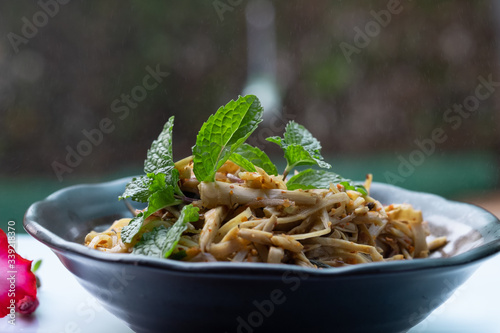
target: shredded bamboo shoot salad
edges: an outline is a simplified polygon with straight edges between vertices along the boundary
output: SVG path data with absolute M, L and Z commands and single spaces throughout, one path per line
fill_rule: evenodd
M 134 217 L 118 219 L 104 232 L 91 231 L 85 238 L 85 245 L 96 250 L 114 253 L 130 253 L 193 262 L 209 262 L 222 261 L 291 264 L 314 268 L 323 268 L 395 260 L 408 260 L 427 257 L 431 251 L 444 245 L 447 241 L 443 236 L 428 243 L 429 228 L 420 211 L 407 204 L 393 204 L 384 206 L 369 194 L 373 176 L 368 174 L 363 184 L 353 182 L 325 169 L 331 168 L 321 155 L 321 145 L 304 127 L 292 121 L 286 126 L 283 138 L 271 137 L 267 139 L 283 148 L 287 166 L 282 174 L 278 174 L 276 167 L 262 150 L 244 143 L 263 118 L 259 99 L 251 94 L 224 105 L 202 125 L 192 155 L 175 163 L 172 156 L 172 142 L 173 116 L 169 119 L 160 135 L 148 151 L 144 170 L 146 175 L 132 179 L 121 198 L 148 203 L 146 209 L 133 211 Z M 297 172 L 292 177 L 287 177 L 295 167 L 304 165 L 316 167 Z

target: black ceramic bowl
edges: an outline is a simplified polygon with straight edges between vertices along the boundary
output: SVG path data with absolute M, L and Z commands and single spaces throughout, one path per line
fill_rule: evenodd
M 86 248 L 82 244 L 84 237 L 91 229 L 108 226 L 118 217 L 131 216 L 124 203 L 117 200 L 130 178 L 101 184 L 73 186 L 59 191 L 28 208 L 23 224 L 29 234 L 51 248 L 82 285 L 112 313 L 126 322 L 136 332 L 404 332 L 421 321 L 448 298 L 476 269 L 482 261 L 500 251 L 500 221 L 491 214 L 475 206 L 449 201 L 434 195 L 408 191 L 389 185 L 374 183 L 370 194 L 384 203 L 408 203 L 423 211 L 424 217 L 430 223 L 434 234 L 448 236 L 451 242 L 433 258 L 396 262 L 375 263 L 330 269 L 310 269 L 287 265 L 227 263 L 189 263 L 125 254 L 109 254 Z

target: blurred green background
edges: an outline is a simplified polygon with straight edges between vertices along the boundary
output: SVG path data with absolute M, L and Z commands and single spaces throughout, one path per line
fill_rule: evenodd
M 174 157 L 179 159 L 188 155 L 203 122 L 223 104 L 245 92 L 257 93 L 267 108 L 266 121 L 250 141 L 266 150 L 283 166 L 283 159 L 278 150 L 265 142 L 264 137 L 282 134 L 284 122 L 292 119 L 304 125 L 322 142 L 324 155 L 335 171 L 348 178 L 363 179 L 366 173 L 373 172 L 376 181 L 392 183 L 410 189 L 432 192 L 451 198 L 462 198 L 488 194 L 499 190 L 500 115 L 498 111 L 500 78 L 499 63 L 500 7 L 495 1 L 328 1 L 301 1 L 228 0 L 202 1 L 46 1 L 0 2 L 0 134 L 0 224 L 3 228 L 10 219 L 20 225 L 25 211 L 32 202 L 42 199 L 54 191 L 73 184 L 103 181 L 140 173 L 147 148 L 170 116 L 175 114 Z M 432 140 L 435 131 L 440 131 L 439 140 Z

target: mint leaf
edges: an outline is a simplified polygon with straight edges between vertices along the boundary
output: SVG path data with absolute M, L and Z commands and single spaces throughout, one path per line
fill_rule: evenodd
M 297 144 L 293 144 L 287 146 L 284 151 L 285 157 L 288 163 L 287 168 L 290 172 L 290 170 L 297 166 L 306 165 L 314 165 L 318 164 L 317 162 L 305 148 Z
M 179 204 L 183 201 L 176 199 L 174 195 L 175 191 L 178 187 L 177 183 L 179 179 L 179 175 L 178 170 L 174 169 L 171 172 L 171 177 L 167 177 L 167 175 L 162 173 L 156 174 L 156 175 L 152 173 L 148 174 L 148 178 L 150 178 L 151 182 L 149 187 L 150 195 L 148 198 L 148 206 L 144 214 L 146 218 L 157 211 L 166 207 Z M 167 181 L 172 183 L 167 183 Z
M 336 184 L 347 180 L 337 174 L 324 170 L 307 169 L 295 175 L 288 180 L 286 184 L 288 190 L 292 190 L 301 189 L 305 190 L 310 189 L 328 189 L 331 183 Z
M 251 162 L 252 164 L 261 168 L 267 173 L 271 175 L 277 175 L 278 173 L 276 166 L 273 164 L 267 154 L 257 147 L 254 147 L 245 143 L 236 150 L 237 154 Z
M 339 183 L 344 186 L 345 190 L 353 190 L 358 192 L 362 194 L 363 196 L 368 195 L 368 191 L 366 189 L 363 185 L 352 184 L 348 181 L 344 181 Z
M 148 176 L 142 176 L 138 178 L 133 178 L 131 182 L 127 184 L 124 192 L 119 198 L 119 200 L 125 199 L 130 197 L 133 200 L 139 202 L 147 202 L 150 195 L 151 194 L 149 188 L 151 180 Z
M 255 172 L 257 171 L 253 163 L 241 155 L 237 153 L 233 153 L 229 158 L 229 160 L 230 160 L 245 170 L 251 172 Z
M 278 145 L 282 148 L 283 148 L 282 138 L 277 136 L 272 136 L 274 137 L 270 137 L 266 138 L 267 141 L 272 142 Z
M 144 214 L 141 212 L 130 221 L 128 225 L 122 228 L 121 233 L 121 238 L 124 243 L 131 243 L 136 234 L 139 232 L 143 224 L 145 217 L 144 219 Z
M 174 198 L 174 193 L 181 195 L 183 194 L 178 186 L 179 176 L 178 170 L 173 167 L 168 167 L 164 169 L 168 174 L 162 173 L 149 173 L 145 176 L 135 178 L 127 185 L 124 194 L 118 198 L 123 199 L 130 197 L 132 200 L 140 202 L 149 202 L 148 211 L 151 211 L 146 217 L 158 210 L 167 206 L 181 203 Z M 160 199 L 164 203 L 162 204 L 158 203 Z M 152 211 L 155 207 L 158 209 Z
M 174 166 L 172 150 L 172 132 L 173 128 L 174 116 L 172 116 L 165 124 L 163 130 L 158 137 L 152 144 L 150 148 L 147 153 L 147 157 L 144 164 L 144 169 L 145 173 L 158 173 L 162 172 L 166 174 L 165 169 Z
M 194 163 L 193 170 L 196 177 L 199 181 L 214 181 L 216 171 L 225 163 L 238 147 L 242 145 L 262 120 L 262 116 L 263 110 L 257 97 L 253 95 L 248 95 L 243 97 L 241 96 L 235 101 L 233 100 L 223 106 L 203 124 L 198 134 L 195 146 L 193 147 Z
M 175 249 L 183 233 L 187 228 L 187 223 L 196 221 L 199 219 L 198 208 L 191 205 L 184 206 L 179 217 L 172 227 L 166 228 L 163 226 L 156 227 L 150 232 L 143 234 L 142 239 L 134 246 L 133 253 L 136 254 L 141 254 L 149 256 L 168 258 Z
M 303 126 L 291 120 L 286 126 L 284 136 L 283 138 L 277 137 L 270 137 L 265 140 L 278 144 L 284 150 L 284 154 L 287 161 L 287 166 L 283 174 L 283 179 L 295 166 L 306 165 L 317 165 L 323 168 L 331 168 L 330 164 L 324 162 L 320 152 L 321 146 L 318 140 Z
M 331 183 L 343 185 L 346 190 L 352 190 L 360 192 L 363 195 L 368 195 L 368 192 L 364 186 L 345 178 L 335 173 L 324 170 L 307 169 L 290 178 L 286 184 L 288 190 L 294 190 L 301 189 L 305 190 L 312 189 L 328 189 Z
M 180 204 L 183 201 L 175 197 L 176 192 L 180 190 L 178 186 L 179 174 L 178 170 L 172 167 L 168 167 L 163 170 L 169 172 L 168 174 L 160 173 L 156 174 L 152 173 L 148 173 L 147 176 L 142 176 L 140 181 L 133 181 L 128 185 L 124 195 L 130 190 L 130 184 L 134 184 L 139 188 L 137 184 L 141 184 L 142 188 L 140 188 L 141 199 L 146 198 L 148 205 L 144 212 L 140 214 L 129 222 L 129 225 L 123 228 L 121 238 L 124 243 L 130 243 L 135 235 L 139 232 L 145 219 L 152 215 L 157 211 L 166 207 Z M 131 198 L 138 198 L 137 194 Z
M 183 232 L 187 229 L 187 223 L 192 222 L 198 221 L 199 217 L 199 208 L 195 207 L 190 204 L 183 207 L 179 217 L 172 227 L 168 229 L 168 233 L 166 237 L 165 242 L 163 247 L 162 256 L 166 258 L 170 256 L 177 245 Z
M 139 254 L 162 258 L 162 249 L 166 239 L 169 229 L 163 226 L 158 226 L 151 231 L 143 234 L 141 239 L 134 247 L 132 253 L 135 254 Z

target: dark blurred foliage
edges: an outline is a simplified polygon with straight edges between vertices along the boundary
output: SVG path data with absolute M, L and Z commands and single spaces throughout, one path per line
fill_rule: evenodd
M 84 137 L 82 131 L 97 128 L 102 118 L 110 118 L 115 126 L 70 175 L 98 174 L 129 165 L 141 165 L 147 149 L 169 116 L 175 115 L 174 154 L 178 158 L 188 155 L 203 121 L 221 105 L 240 94 L 247 79 L 247 66 L 245 10 L 248 1 L 241 1 L 220 17 L 211 1 L 72 1 L 59 7 L 59 12 L 15 53 L 7 37 L 9 31 L 20 35 L 24 16 L 30 20 L 40 8 L 36 1 L 4 1 L 0 3 L 0 29 L 2 36 L 0 47 L 0 171 L 5 177 L 33 174 L 56 178 L 51 165 L 55 160 L 64 163 L 67 146 L 75 148 Z M 374 18 L 370 12 L 386 9 L 388 1 L 274 1 L 277 57 L 277 79 L 284 109 L 322 141 L 324 154 L 349 153 L 357 154 L 414 150 L 414 140 L 430 137 L 432 130 L 443 125 L 443 113 L 455 103 L 462 103 L 465 97 L 474 93 L 480 75 L 499 81 L 496 16 L 493 1 L 400 1 L 404 11 L 391 17 L 391 22 L 348 62 L 339 46 L 343 41 L 352 44 L 356 27 L 362 28 Z M 438 148 L 446 150 L 498 150 L 499 135 L 498 94 L 480 103 L 479 111 L 466 120 L 459 130 L 447 132 L 449 139 Z M 123 121 L 110 109 L 113 101 L 142 83 L 147 66 L 154 67 L 170 73 Z

